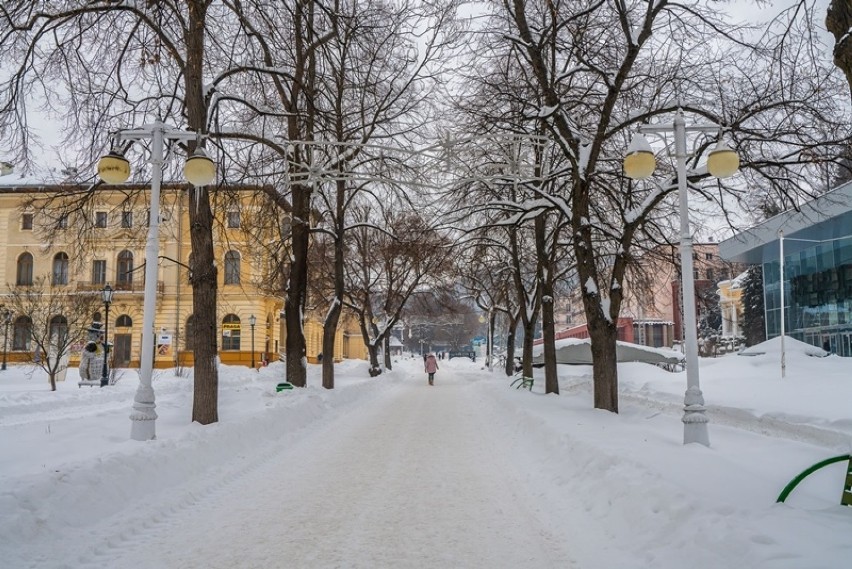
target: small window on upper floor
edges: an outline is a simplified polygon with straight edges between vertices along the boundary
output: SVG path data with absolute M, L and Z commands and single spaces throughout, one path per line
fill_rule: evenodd
M 121 228 L 132 228 L 132 217 L 133 219 L 132 211 L 123 211 L 121 215 Z
M 102 212 L 100 211 L 95 213 L 95 228 L 107 228 L 107 212 Z
M 229 210 L 227 216 L 227 228 L 240 228 L 240 210 Z
M 33 215 L 31 212 L 22 214 L 21 226 L 22 230 L 33 230 Z
M 58 218 L 57 223 L 57 228 L 60 229 L 67 229 L 68 227 L 68 216 L 67 214 L 63 214 Z
M 713 258 L 713 254 L 714 253 L 709 252 L 705 253 L 705 259 L 708 260 L 712 260 Z

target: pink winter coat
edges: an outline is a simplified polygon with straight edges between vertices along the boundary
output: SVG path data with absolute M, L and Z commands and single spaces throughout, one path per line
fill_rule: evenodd
M 425 369 L 426 373 L 435 373 L 439 369 L 436 358 L 433 354 L 427 356 L 425 364 Z

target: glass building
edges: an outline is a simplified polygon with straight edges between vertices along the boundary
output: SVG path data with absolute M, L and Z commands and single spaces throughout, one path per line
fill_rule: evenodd
M 783 213 L 720 243 L 720 256 L 731 261 L 763 265 L 764 295 L 767 339 L 781 334 L 781 314 L 783 305 L 785 334 L 842 356 L 852 357 L 852 183 L 847 183 L 805 204 L 801 208 Z M 784 253 L 783 272 L 784 302 L 781 301 L 781 254 L 782 240 Z

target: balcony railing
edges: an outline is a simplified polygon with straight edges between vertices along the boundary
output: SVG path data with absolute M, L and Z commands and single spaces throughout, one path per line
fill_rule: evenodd
M 141 279 L 139 280 L 110 283 L 113 289 L 117 292 L 140 294 L 144 294 L 144 283 Z M 105 283 L 99 282 L 77 282 L 77 291 L 99 291 L 104 288 Z M 157 294 L 164 294 L 165 283 L 162 281 L 157 281 Z

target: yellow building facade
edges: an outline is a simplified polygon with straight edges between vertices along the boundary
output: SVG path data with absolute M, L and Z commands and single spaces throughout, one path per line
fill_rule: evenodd
M 0 281 L 9 287 L 26 286 L 42 275 L 73 293 L 98 295 L 107 283 L 115 290 L 109 313 L 108 330 L 113 367 L 138 367 L 141 352 L 146 238 L 148 231 L 148 189 L 144 187 L 25 184 L 0 178 L 0 234 L 4 242 L 0 252 Z M 213 197 L 214 245 L 218 283 L 217 299 L 218 347 L 221 364 L 255 366 L 276 360 L 283 351 L 283 299 L 276 268 L 286 251 L 269 245 L 282 242 L 277 232 L 279 211 L 257 187 L 231 187 Z M 155 326 L 150 332 L 156 337 L 155 367 L 192 366 L 192 289 L 189 278 L 191 246 L 189 226 L 189 203 L 185 186 L 164 184 L 162 188 Z M 23 324 L 25 315 L 13 315 L 8 329 L 8 362 L 30 361 L 31 349 Z M 305 325 L 309 361 L 316 361 L 321 347 L 322 325 L 308 314 Z M 338 330 L 336 361 L 345 357 L 362 357 L 366 351 L 359 335 L 351 348 L 347 331 Z M 76 346 L 71 355 L 71 365 L 75 365 L 81 346 Z M 103 322 L 104 310 L 92 314 L 92 321 Z

